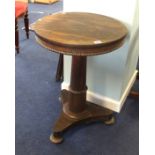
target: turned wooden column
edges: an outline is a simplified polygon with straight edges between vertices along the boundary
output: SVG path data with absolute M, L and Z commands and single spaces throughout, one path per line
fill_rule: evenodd
M 87 89 L 86 82 L 86 56 L 80 57 L 82 56 L 72 56 L 72 60 L 71 77 L 70 86 L 69 91 L 70 89 L 69 102 L 69 109 L 70 111 L 75 113 L 79 113 L 85 110 L 86 106 L 86 93 Z

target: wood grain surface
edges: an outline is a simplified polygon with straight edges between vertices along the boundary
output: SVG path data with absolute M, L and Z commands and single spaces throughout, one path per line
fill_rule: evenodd
M 103 52 L 112 51 L 106 46 L 113 46 L 112 50 L 121 46 L 121 42 L 123 41 L 127 34 L 127 30 L 125 26 L 119 21 L 109 17 L 101 15 L 90 13 L 72 12 L 69 12 L 65 13 L 58 13 L 44 17 L 35 22 L 31 27 L 35 32 L 35 33 L 38 38 L 40 43 L 45 45 L 42 46 L 46 46 L 49 50 L 51 45 L 51 50 L 60 51 L 60 53 L 74 55 L 93 55 L 100 54 L 102 50 Z M 89 54 L 88 50 L 83 51 L 83 53 L 80 53 L 81 50 L 88 48 L 90 52 L 91 52 L 91 48 L 102 48 L 103 46 L 104 48 L 98 51 L 98 49 L 93 49 L 92 53 Z M 73 53 L 74 49 L 76 50 L 77 48 L 77 52 Z M 58 46 L 60 49 L 55 48 L 54 46 Z M 103 49 L 106 47 L 106 50 Z M 63 49 L 66 48 L 68 49 Z

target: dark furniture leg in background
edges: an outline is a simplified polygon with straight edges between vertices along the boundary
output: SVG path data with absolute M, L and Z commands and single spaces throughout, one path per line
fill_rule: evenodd
M 28 13 L 28 9 L 26 12 L 19 16 L 15 18 L 15 46 L 17 53 L 17 55 L 20 51 L 19 48 L 20 50 L 19 45 L 19 37 L 18 22 L 18 18 L 25 16 L 24 17 L 24 21 L 26 36 L 28 40 L 29 38 L 29 24 Z
M 18 26 L 18 22 L 16 18 L 15 21 L 15 47 L 18 55 L 19 51 L 19 37 Z
M 139 97 L 139 91 L 136 91 L 132 90 L 129 95 L 132 97 L 140 98 Z M 139 71 L 137 74 L 136 80 L 140 81 L 139 80 Z
M 63 54 L 60 54 L 59 57 L 59 59 L 57 67 L 56 77 L 56 81 L 60 81 L 63 80 Z
M 24 16 L 24 18 L 25 30 L 27 39 L 29 39 L 29 21 L 28 16 L 28 12 L 27 10 Z

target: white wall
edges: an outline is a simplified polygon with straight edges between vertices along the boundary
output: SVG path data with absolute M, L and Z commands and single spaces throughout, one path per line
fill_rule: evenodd
M 107 98 L 113 101 L 118 104 L 120 104 L 117 110 L 113 109 L 113 107 L 105 103 L 103 103 L 107 101 L 102 101 L 102 99 L 97 104 L 104 106 L 108 105 L 112 110 L 119 111 L 123 103 L 124 99 L 121 98 L 128 94 L 127 87 L 133 83 L 130 79 L 134 74 L 138 57 L 138 43 L 137 39 L 138 33 L 138 14 L 137 1 L 135 0 L 95 0 L 64 0 L 64 11 L 74 11 L 91 12 L 105 15 L 110 16 L 122 21 L 126 25 L 129 30 L 129 34 L 124 45 L 119 49 L 113 52 L 104 55 L 88 57 L 87 66 L 87 80 L 88 92 L 90 92 L 100 96 L 101 98 Z M 64 83 L 62 84 L 62 88 L 66 88 L 63 86 L 70 83 L 70 79 L 71 56 L 65 56 L 64 73 Z M 88 95 L 88 100 L 93 100 L 91 96 L 91 99 Z

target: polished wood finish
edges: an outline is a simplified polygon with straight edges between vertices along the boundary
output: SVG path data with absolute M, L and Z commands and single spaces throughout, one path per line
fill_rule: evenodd
M 89 13 L 80 13 L 76 12 L 72 13 L 59 13 L 52 15 L 47 16 L 40 19 L 34 24 L 32 25 L 32 29 L 35 29 L 36 36 L 38 37 L 38 42 L 50 50 L 52 50 L 63 54 L 72 55 L 86 56 L 103 54 L 107 52 L 110 52 L 115 49 L 119 48 L 122 44 L 127 34 L 127 30 L 126 28 L 120 21 L 101 15 Z
M 85 13 L 72 12 L 68 13 L 60 13 L 44 17 L 33 24 L 31 27 L 34 31 L 36 35 L 36 41 L 44 47 L 55 52 L 68 55 L 72 55 L 72 60 L 71 79 L 70 83 L 69 90 L 61 90 L 61 100 L 63 108 L 59 117 L 54 126 L 52 136 L 50 136 L 50 140 L 54 143 L 59 143 L 63 140 L 62 136 L 65 131 L 71 127 L 80 123 L 85 123 L 98 120 L 102 120 L 106 124 L 113 124 L 115 120 L 112 111 L 96 105 L 87 101 L 86 99 L 87 91 L 86 80 L 87 56 L 103 54 L 110 52 L 118 48 L 123 44 L 124 40 L 127 35 L 127 30 L 125 26 L 120 22 L 114 19 L 105 16 L 89 13 Z
M 69 113 L 79 113 L 85 111 L 86 107 L 86 93 L 87 89 L 86 82 L 86 57 L 74 56 L 73 55 L 72 59 L 71 80 L 70 83 L 70 89 L 68 105 L 66 109 L 67 110 L 71 112 Z

